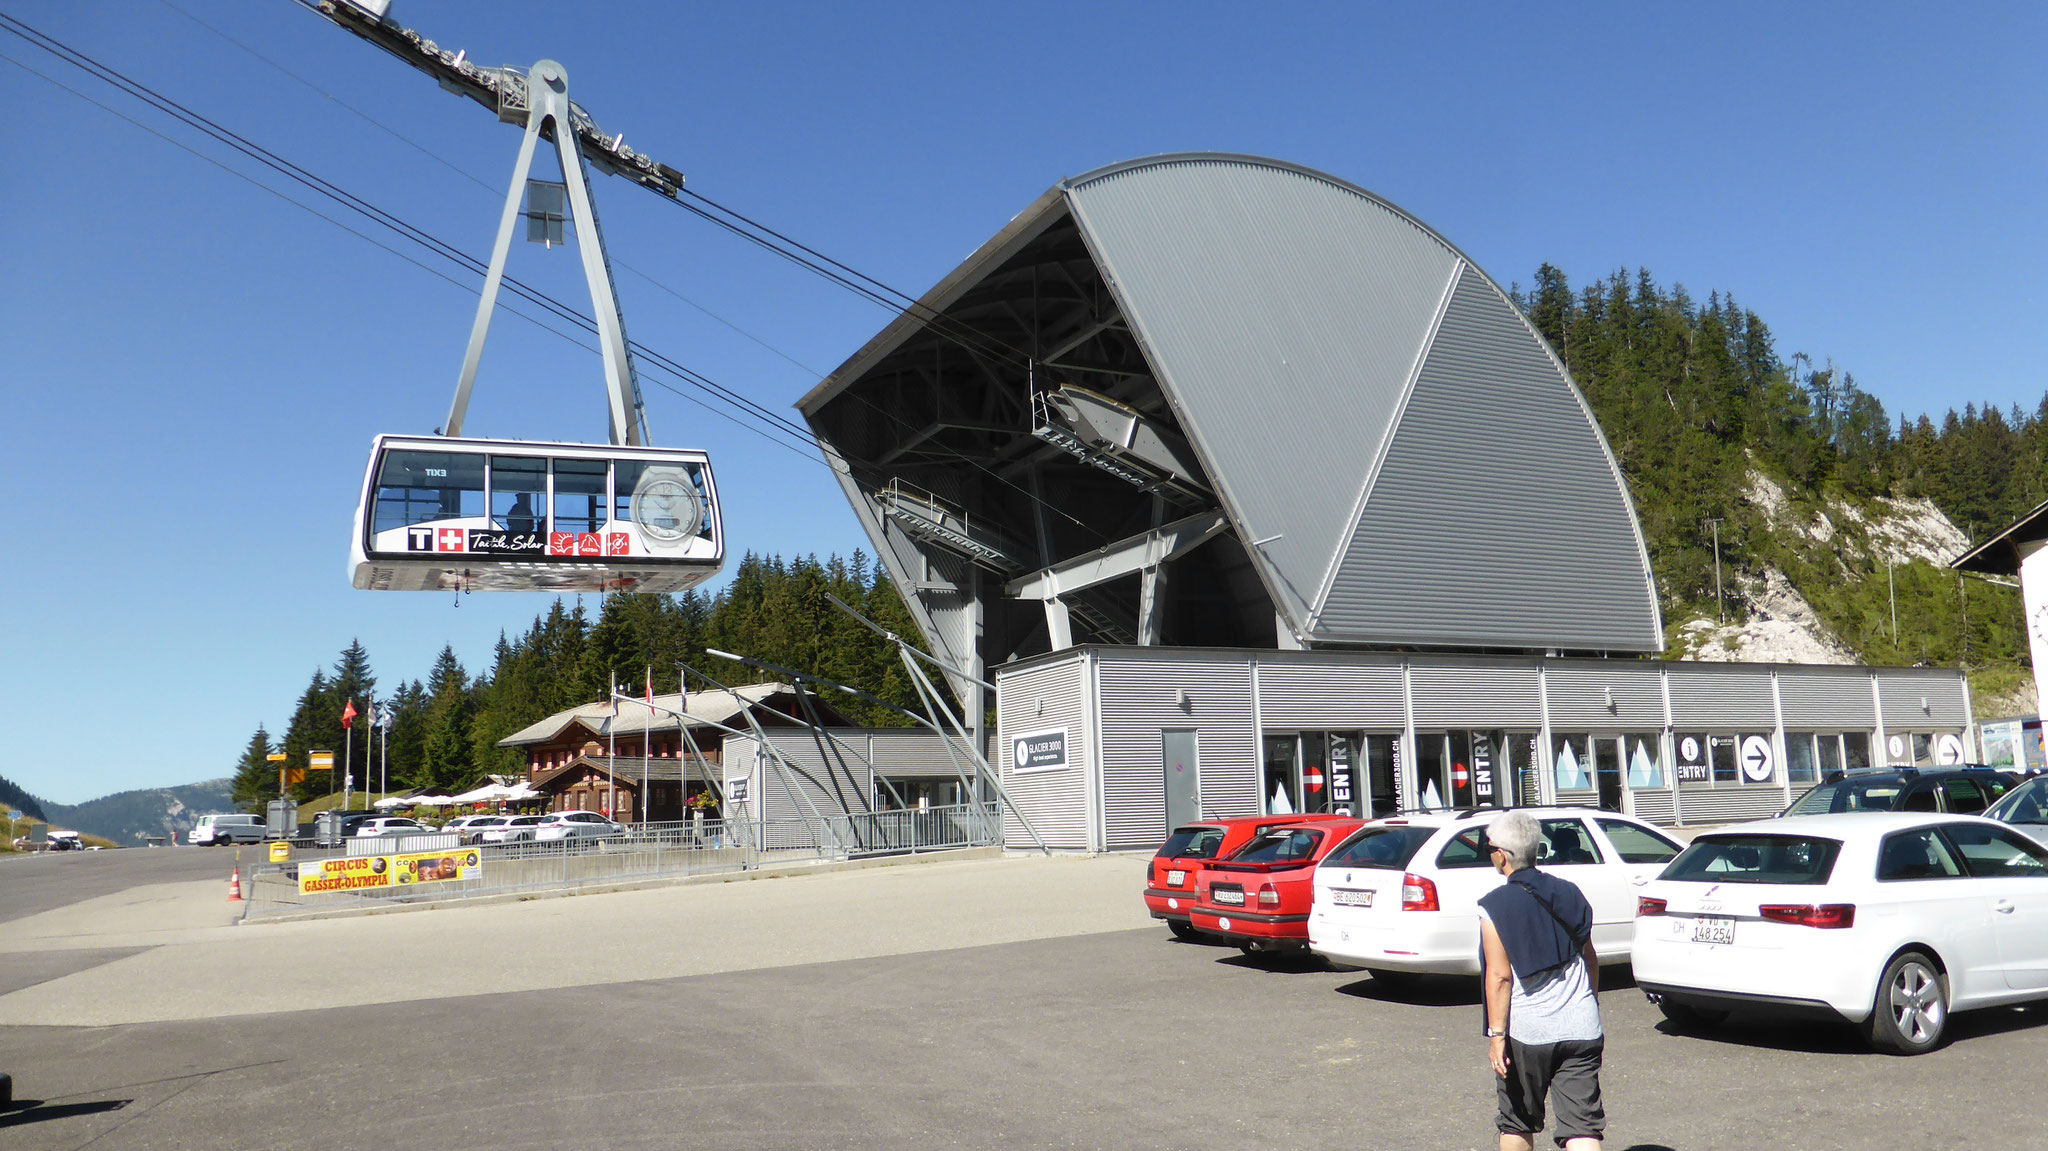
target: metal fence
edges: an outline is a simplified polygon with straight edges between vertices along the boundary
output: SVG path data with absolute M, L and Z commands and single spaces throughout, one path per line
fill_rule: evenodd
M 773 821 L 687 821 L 631 825 L 623 836 L 456 846 L 437 842 L 426 850 L 479 856 L 474 873 L 462 879 L 353 891 L 303 893 L 297 879 L 299 863 L 340 857 L 340 853 L 307 854 L 295 863 L 258 865 L 246 886 L 244 921 L 298 912 L 438 903 L 509 894 L 558 892 L 628 882 L 747 871 L 764 867 L 990 846 L 1001 843 L 1001 823 L 993 803 Z M 411 851 L 426 843 L 419 838 L 394 844 L 393 849 Z

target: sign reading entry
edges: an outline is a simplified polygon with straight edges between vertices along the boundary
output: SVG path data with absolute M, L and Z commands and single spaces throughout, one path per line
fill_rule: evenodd
M 1712 780 L 1707 761 L 1707 752 L 1704 739 L 1696 735 L 1682 735 L 1676 742 L 1677 761 L 1676 774 L 1679 783 L 1703 783 Z
M 1011 746 L 1013 770 L 1021 773 L 1060 769 L 1067 766 L 1067 728 L 1057 728 L 1019 734 L 1013 737 Z

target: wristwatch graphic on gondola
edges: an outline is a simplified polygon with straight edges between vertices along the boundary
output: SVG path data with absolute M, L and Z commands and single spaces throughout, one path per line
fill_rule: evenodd
M 670 548 L 685 546 L 698 535 L 703 516 L 703 501 L 689 474 L 681 468 L 655 467 L 644 472 L 634 490 L 630 504 L 630 516 L 645 542 L 651 547 Z

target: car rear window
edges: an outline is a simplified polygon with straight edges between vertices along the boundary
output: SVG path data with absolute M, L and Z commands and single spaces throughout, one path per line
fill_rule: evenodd
M 1179 828 L 1164 842 L 1156 855 L 1160 857 L 1191 858 L 1212 858 L 1223 838 L 1223 829 L 1210 827 Z
M 1438 830 L 1432 826 L 1376 826 L 1362 829 L 1350 840 L 1333 852 L 1325 861 L 1326 865 L 1394 870 L 1405 870 L 1410 860 Z
M 1311 859 L 1324 834 L 1322 830 L 1294 827 L 1271 828 L 1259 833 L 1231 858 L 1232 862 L 1254 863 L 1271 862 L 1296 862 Z
M 1821 837 L 1763 834 L 1727 834 L 1703 836 L 1693 842 L 1660 874 L 1658 879 L 1710 883 L 1821 885 L 1827 883 L 1842 843 Z
M 1796 801 L 1787 811 L 1786 815 L 1809 815 L 1861 811 L 1890 811 L 1908 784 L 1895 778 L 1878 779 L 1846 779 L 1816 787 Z

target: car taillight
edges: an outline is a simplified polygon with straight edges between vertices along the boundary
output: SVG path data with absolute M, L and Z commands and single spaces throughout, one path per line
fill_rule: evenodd
M 1768 921 L 1825 929 L 1839 929 L 1853 927 L 1856 907 L 1848 904 L 1827 905 L 1764 905 L 1759 908 L 1759 916 Z
M 1257 894 L 1258 903 L 1263 906 L 1278 906 L 1280 902 L 1279 894 L 1272 883 L 1263 884 Z
M 1440 910 L 1436 886 L 1432 880 L 1408 872 L 1404 875 L 1402 891 L 1402 911 L 1436 911 Z
M 1640 917 L 1664 915 L 1668 904 L 1667 900 L 1649 897 L 1638 897 L 1636 915 Z

